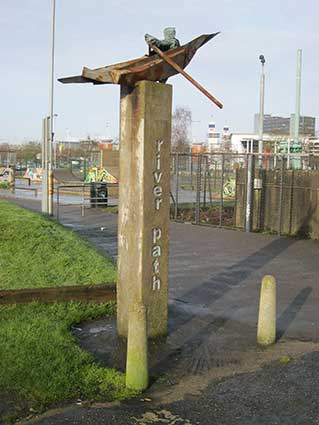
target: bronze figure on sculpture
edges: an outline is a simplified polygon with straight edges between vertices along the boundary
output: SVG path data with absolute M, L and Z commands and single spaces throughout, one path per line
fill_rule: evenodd
M 160 49 L 160 50 L 165 51 L 179 47 L 180 47 L 180 43 L 178 39 L 176 39 L 176 31 L 174 27 L 169 27 L 164 29 L 163 33 L 164 35 L 164 39 L 160 40 L 153 36 L 149 34 L 145 34 L 145 40 L 147 44 L 151 44 L 154 45 Z M 151 51 L 150 54 L 152 54 Z

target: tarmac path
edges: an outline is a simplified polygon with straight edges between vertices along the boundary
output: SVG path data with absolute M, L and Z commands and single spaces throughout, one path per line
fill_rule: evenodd
M 129 424 L 189 424 L 250 424 L 319 424 L 319 376 L 317 369 L 319 358 L 319 324 L 318 241 L 281 238 L 268 235 L 239 232 L 172 222 L 170 251 L 169 334 L 165 341 L 150 343 L 150 369 L 155 381 L 148 391 L 136 399 L 120 403 L 88 405 L 84 402 L 52 411 L 27 423 L 44 425 L 75 424 Z M 82 218 L 79 207 L 62 207 L 61 222 L 78 232 L 117 261 L 117 215 L 93 209 L 88 210 Z M 84 324 L 74 332 L 81 346 L 90 351 L 103 364 L 125 369 L 125 347 L 117 340 L 114 319 L 101 319 L 93 323 Z M 259 349 L 256 344 L 256 325 L 261 277 L 266 274 L 274 274 L 278 283 L 278 342 L 268 349 Z M 31 200 L 15 200 L 20 204 L 35 210 L 39 210 L 39 202 Z

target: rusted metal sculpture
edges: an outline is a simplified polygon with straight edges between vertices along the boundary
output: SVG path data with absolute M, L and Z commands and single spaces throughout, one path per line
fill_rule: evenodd
M 165 62 L 172 66 L 176 71 L 182 75 L 198 89 L 207 97 L 220 108 L 222 109 L 223 105 L 212 95 L 202 86 L 187 73 L 171 58 L 165 53 L 160 50 L 157 46 L 151 43 L 149 43 L 149 47 L 155 51 L 161 58 L 165 60 Z M 161 81 L 159 81 L 164 83 L 168 80 L 167 79 Z
M 175 30 L 171 28 L 167 28 L 164 33 L 166 40 L 161 41 L 147 34 L 145 38 L 149 45 L 154 51 L 152 55 L 147 55 L 131 60 L 95 69 L 91 69 L 84 67 L 81 75 L 63 78 L 58 79 L 63 84 L 74 83 L 113 84 L 118 84 L 124 86 L 133 86 L 139 81 L 143 80 L 165 82 L 170 77 L 180 73 L 191 82 L 219 107 L 222 108 L 222 104 L 218 101 L 183 70 L 190 62 L 194 56 L 197 50 L 220 33 L 205 34 L 198 37 L 182 46 L 169 49 L 162 53 L 169 45 L 180 44 L 175 37 Z M 159 43 L 160 48 L 156 47 Z
M 172 86 L 168 84 L 158 84 L 177 74 L 181 74 L 186 78 L 212 101 L 221 108 L 221 104 L 188 74 L 184 70 L 190 62 L 198 49 L 218 34 L 204 34 L 180 47 L 173 28 L 166 28 L 163 41 L 147 34 L 146 38 L 151 54 L 128 61 L 95 69 L 83 68 L 82 75 L 59 79 L 63 83 L 119 84 L 121 88 L 120 103 L 120 167 L 118 237 L 117 325 L 118 334 L 125 337 L 129 336 L 129 346 L 136 336 L 130 331 L 140 324 L 136 322 L 142 319 L 130 314 L 131 307 L 142 306 L 145 310 L 147 327 L 143 325 L 143 336 L 154 337 L 167 335 L 168 313 L 168 282 L 170 183 L 170 170 L 172 111 Z

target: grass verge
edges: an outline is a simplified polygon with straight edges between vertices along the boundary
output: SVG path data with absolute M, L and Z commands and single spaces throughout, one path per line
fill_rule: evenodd
M 38 214 L 1 200 L 0 207 L 0 289 L 38 288 L 52 286 L 58 286 L 105 283 L 116 281 L 116 272 L 112 262 L 101 253 L 96 250 L 87 242 L 71 230 L 63 227 L 54 220 L 50 220 Z
M 125 388 L 125 380 L 123 374 L 112 369 L 106 369 L 95 363 L 91 355 L 80 348 L 77 344 L 70 331 L 71 327 L 84 320 L 88 320 L 113 313 L 114 305 L 110 304 L 82 304 L 72 303 L 54 304 L 48 305 L 36 303 L 25 305 L 0 306 L 0 413 L 2 409 L 2 419 L 7 421 L 26 414 L 31 411 L 39 412 L 48 406 L 54 405 L 60 402 L 79 399 L 84 400 L 106 400 L 123 399 L 133 394 Z
M 67 401 L 81 400 L 110 400 L 126 398 L 134 394 L 125 388 L 125 378 L 123 374 L 112 369 L 106 369 L 94 362 L 93 357 L 78 346 L 71 332 L 72 327 L 78 323 L 114 313 L 114 304 L 71 303 L 49 304 L 33 303 L 25 305 L 0 306 L 0 422 L 9 423 L 22 416 L 41 411 L 48 407 Z M 55 222 L 4 201 L 0 201 L 0 289 L 10 289 L 34 287 L 59 286 L 67 284 L 77 284 L 114 282 L 116 275 L 115 268 L 109 260 L 70 230 L 64 228 Z

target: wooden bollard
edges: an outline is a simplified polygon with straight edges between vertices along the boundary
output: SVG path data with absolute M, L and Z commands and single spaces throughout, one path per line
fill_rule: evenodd
M 258 320 L 257 341 L 259 345 L 267 346 L 274 343 L 276 339 L 276 281 L 274 277 L 270 275 L 265 275 L 262 280 L 260 297 L 259 314 Z
M 149 381 L 148 372 L 148 356 L 147 337 L 146 314 L 146 309 L 144 305 L 140 303 L 134 303 L 130 309 L 129 314 L 128 332 L 127 351 L 126 376 L 126 384 L 127 388 L 140 391 L 145 390 L 148 386 Z

